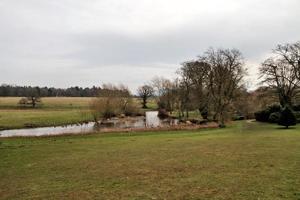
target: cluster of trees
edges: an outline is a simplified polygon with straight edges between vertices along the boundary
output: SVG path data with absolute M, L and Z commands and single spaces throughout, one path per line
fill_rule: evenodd
M 277 96 L 279 104 L 278 106 L 270 106 L 265 109 L 255 113 L 257 121 L 263 121 L 276 122 L 281 125 L 285 126 L 286 128 L 297 123 L 297 117 L 299 110 L 297 110 L 298 99 L 300 90 L 300 42 L 288 44 L 279 45 L 272 51 L 273 55 L 271 56 L 263 62 L 260 68 L 260 75 L 262 79 L 262 83 L 266 84 L 269 90 L 274 92 Z
M 269 106 L 273 104 L 279 103 L 279 109 L 271 118 L 276 120 L 279 124 L 287 127 L 296 123 L 296 119 L 295 114 L 299 115 L 295 109 L 299 103 L 300 81 L 300 42 L 295 43 L 279 45 L 273 50 L 273 55 L 264 61 L 259 68 L 262 82 L 262 86 L 255 91 L 249 92 L 244 85 L 243 79 L 247 71 L 244 64 L 244 60 L 240 51 L 233 49 L 210 49 L 200 56 L 195 60 L 184 62 L 178 72 L 179 77 L 172 81 L 164 78 L 156 78 L 149 84 L 140 87 L 138 91 L 139 96 L 143 99 L 143 105 L 147 104 L 147 100 L 154 92 L 158 98 L 157 102 L 160 109 L 165 109 L 170 112 L 177 110 L 180 118 L 184 117 L 189 118 L 189 111 L 198 110 L 204 119 L 210 118 L 215 121 L 219 122 L 220 127 L 224 127 L 224 122 L 234 113 L 238 113 L 246 117 L 252 117 L 257 109 L 267 109 L 261 113 L 268 113 L 268 120 L 271 115 Z M 258 112 L 254 115 L 260 116 Z M 260 117 L 256 118 L 260 121 Z M 146 92 L 145 87 L 149 92 Z
M 179 77 L 173 81 L 162 78 L 157 78 L 153 80 L 151 85 L 156 91 L 158 98 L 158 104 L 159 108 L 164 109 L 171 112 L 177 110 L 180 118 L 184 117 L 189 118 L 189 111 L 198 110 L 204 119 L 206 119 L 210 116 L 219 123 L 220 127 L 224 127 L 235 98 L 241 89 L 244 88 L 243 83 L 243 78 L 246 74 L 246 70 L 241 52 L 235 49 L 218 49 L 216 50 L 212 48 L 208 50 L 196 60 L 184 62 L 178 72 Z M 145 98 L 144 92 L 139 92 L 141 97 Z M 146 85 L 140 88 L 139 91 L 146 87 Z
M 98 94 L 102 91 L 102 87 L 96 87 L 94 86 L 90 88 L 84 88 L 76 86 L 77 87 L 72 87 L 64 89 L 60 88 L 48 87 L 42 87 L 20 86 L 16 86 L 12 85 L 2 84 L 0 87 L 0 96 L 5 97 L 9 96 L 20 97 L 26 97 L 32 95 L 32 93 L 35 93 L 35 96 L 44 97 L 56 97 L 60 96 L 69 97 L 93 97 L 98 96 Z
M 231 118 L 233 113 L 247 117 L 254 116 L 254 112 L 260 109 L 261 111 L 255 114 L 256 119 L 262 121 L 277 121 L 278 123 L 287 127 L 295 124 L 295 107 L 299 104 L 300 90 L 300 42 L 295 43 L 279 45 L 273 50 L 273 54 L 261 64 L 259 69 L 262 82 L 262 86 L 255 91 L 249 92 L 245 86 L 244 78 L 247 73 L 243 56 L 239 50 L 235 49 L 215 49 L 211 48 L 194 60 L 188 61 L 183 63 L 177 73 L 178 77 L 172 80 L 161 77 L 154 78 L 151 83 L 142 86 L 138 88 L 137 93 L 142 100 L 142 107 L 147 109 L 147 102 L 150 97 L 155 97 L 158 106 L 161 111 L 173 113 L 175 110 L 179 118 L 189 118 L 189 113 L 196 110 L 201 114 L 203 119 L 217 121 L 220 127 L 224 127 L 227 119 Z M 135 114 L 139 112 L 133 101 L 133 96 L 126 86 L 118 86 L 107 84 L 100 87 L 85 88 L 73 87 L 65 89 L 32 87 L 25 87 L 5 85 L 0 86 L 0 96 L 21 96 L 26 98 L 21 99 L 20 104 L 26 105 L 30 104 L 34 107 L 41 97 L 61 96 L 84 97 L 99 97 L 90 104 L 96 121 L 101 117 L 112 117 L 120 114 L 131 115 Z M 276 103 L 280 104 L 273 113 L 269 106 Z

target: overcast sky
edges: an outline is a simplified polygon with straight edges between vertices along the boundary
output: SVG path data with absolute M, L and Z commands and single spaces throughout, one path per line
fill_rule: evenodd
M 247 79 L 254 84 L 250 85 L 254 88 L 257 81 L 255 73 L 259 64 L 277 43 L 295 42 L 300 40 L 300 0 L 169 0 L 0 0 L 0 83 L 63 87 L 78 85 L 83 87 L 97 85 L 108 82 L 127 84 L 133 91 L 138 86 L 150 80 L 155 76 L 173 77 L 181 62 L 195 58 L 210 47 L 236 48 L 240 49 L 246 59 L 250 75 Z

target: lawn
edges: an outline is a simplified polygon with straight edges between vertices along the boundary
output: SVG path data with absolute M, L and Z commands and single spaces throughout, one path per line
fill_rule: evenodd
M 237 122 L 224 129 L 217 129 L 190 131 L 182 131 L 106 134 L 97 134 L 77 136 L 67 136 L 36 138 L 14 138 L 0 139 L 0 199 L 250 199 L 300 199 L 300 126 L 288 130 L 280 129 L 275 125 L 262 124 L 254 122 Z

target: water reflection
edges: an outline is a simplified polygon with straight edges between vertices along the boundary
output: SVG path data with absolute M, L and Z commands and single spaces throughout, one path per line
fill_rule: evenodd
M 159 113 L 156 111 L 150 111 L 145 113 L 145 117 L 141 116 L 142 117 L 122 118 L 115 118 L 108 120 L 102 121 L 97 127 L 94 122 L 91 122 L 83 124 L 78 124 L 65 126 L 49 127 L 38 128 L 20 129 L 8 130 L 0 131 L 0 137 L 28 136 L 45 136 L 52 135 L 69 134 L 73 134 L 88 133 L 94 131 L 99 131 L 116 128 L 120 129 L 127 128 L 151 128 L 169 126 L 176 125 L 179 121 L 175 119 L 170 119 L 160 120 L 157 115 Z

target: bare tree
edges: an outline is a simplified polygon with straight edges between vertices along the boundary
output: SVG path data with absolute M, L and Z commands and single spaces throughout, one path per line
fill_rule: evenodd
M 282 45 L 278 45 L 276 49 L 273 50 L 273 52 L 277 57 L 277 61 L 279 61 L 286 64 L 286 65 L 290 65 L 294 70 L 296 73 L 298 79 L 300 79 L 300 41 L 299 41 L 295 43 L 286 44 Z
M 157 104 L 160 109 L 165 109 L 165 110 L 170 112 L 171 113 L 174 111 L 175 107 L 178 109 L 178 103 L 179 97 L 178 95 L 179 83 L 178 79 L 172 80 L 161 77 L 156 77 L 152 79 L 152 83 L 151 85 L 153 86 L 155 95 L 157 98 L 156 97 Z
M 235 49 L 221 49 L 215 50 L 211 48 L 204 55 L 199 57 L 199 61 L 206 63 L 210 68 L 208 76 L 208 86 L 210 101 L 213 107 L 214 113 L 215 111 L 214 117 L 219 123 L 220 127 L 225 127 L 225 120 L 228 113 L 229 106 L 230 106 L 235 96 L 235 92 L 242 86 L 242 81 L 246 71 L 244 67 L 244 63 L 243 58 L 241 52 Z
M 260 75 L 263 80 L 262 82 L 268 84 L 271 88 L 275 88 L 277 92 L 280 103 L 283 107 L 287 105 L 291 107 L 293 99 L 297 93 L 297 88 L 299 87 L 300 79 L 299 80 L 300 74 L 300 42 L 293 44 L 278 45 L 276 49 L 273 50 L 273 56 L 265 60 L 262 64 L 260 68 Z
M 144 85 L 140 87 L 139 87 L 137 91 L 139 96 L 142 98 L 142 106 L 143 108 L 147 108 L 147 103 L 148 97 L 149 99 L 152 95 L 153 97 L 154 91 L 153 87 L 149 86 L 151 85 Z
M 183 84 L 185 85 L 186 89 L 189 89 L 189 95 L 186 97 L 189 97 L 188 101 L 192 101 L 201 114 L 203 118 L 207 118 L 206 114 L 208 110 L 208 107 L 209 97 L 207 88 L 208 84 L 208 77 L 210 69 L 210 67 L 207 63 L 198 61 L 189 61 L 184 63 L 183 62 L 182 66 L 178 72 L 180 74 L 182 83 Z
M 90 110 L 96 124 L 98 124 L 98 122 L 102 117 L 102 119 L 106 119 L 117 116 L 123 114 L 128 115 L 126 116 L 138 114 L 140 112 L 139 111 L 135 105 L 129 90 L 126 86 L 122 85 L 104 84 L 103 86 L 102 84 L 102 89 L 98 97 L 97 98 L 93 98 L 91 102 L 90 103 Z

